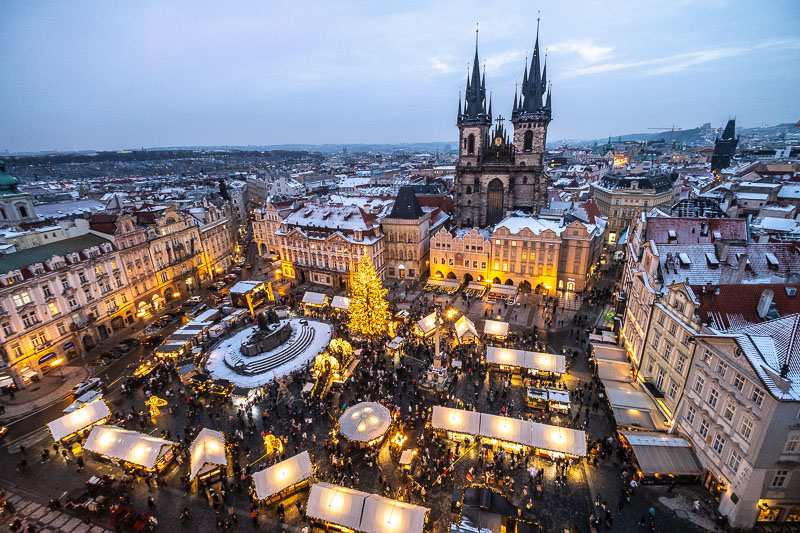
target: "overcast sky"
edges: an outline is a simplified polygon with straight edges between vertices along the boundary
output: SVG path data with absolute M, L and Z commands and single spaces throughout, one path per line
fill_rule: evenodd
M 0 4 L 0 151 L 107 149 L 191 145 L 261 145 L 291 143 L 353 143 L 455 141 L 457 100 L 473 56 L 476 22 L 480 23 L 480 57 L 486 64 L 487 89 L 493 90 L 495 115 L 510 116 L 515 84 L 521 81 L 524 59 L 534 45 L 537 9 L 541 9 L 541 47 L 548 52 L 548 74 L 553 83 L 553 117 L 548 140 L 595 138 L 668 126 L 693 127 L 708 122 L 718 127 L 734 114 L 739 125 L 752 126 L 800 120 L 800 1 L 669 0 L 664 2 L 620 1 L 412 1 L 171 1 L 137 2 L 3 0 Z

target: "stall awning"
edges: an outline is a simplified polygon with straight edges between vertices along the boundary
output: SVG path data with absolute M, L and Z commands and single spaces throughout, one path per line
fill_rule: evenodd
M 448 279 L 443 279 L 431 277 L 426 281 L 426 287 L 428 286 L 436 288 L 448 289 L 452 290 L 457 288 L 460 286 L 460 282 L 458 280 Z
M 629 362 L 627 355 L 627 351 L 623 348 L 606 344 L 592 344 L 593 352 L 593 357 L 598 360 L 624 362 Z
M 468 289 L 479 291 L 485 290 L 485 289 L 487 285 L 485 282 L 471 281 L 470 281 L 467 286 L 467 290 Z
M 549 372 L 563 374 L 566 369 L 566 361 L 564 355 L 519 350 L 496 347 L 487 347 L 486 361 L 490 364 L 518 367 L 543 372 Z
M 169 354 L 180 353 L 183 348 L 184 348 L 185 344 L 170 343 L 172 344 L 164 344 L 157 346 L 153 353 L 160 354 Z
M 495 336 L 504 337 L 508 335 L 509 325 L 507 322 L 490 320 L 486 320 L 484 326 L 484 333 Z
M 110 415 L 110 411 L 104 401 L 101 399 L 87 404 L 49 423 L 48 427 L 55 441 L 59 441 L 66 437 L 97 423 Z
M 205 428 L 200 431 L 190 447 L 190 479 L 194 479 L 204 468 L 206 465 L 217 466 L 227 466 L 227 459 L 224 436 L 221 432 Z
M 657 429 L 650 410 L 627 408 L 616 408 L 613 413 L 617 425 L 623 427 L 636 427 L 641 428 L 644 430 L 655 430 Z
M 306 291 L 303 298 L 302 302 L 303 304 L 320 306 L 325 304 L 327 296 L 324 294 L 310 291 Z
M 599 360 L 597 363 L 597 372 L 598 376 L 603 382 L 610 381 L 626 382 L 629 383 L 633 381 L 630 362 L 623 362 Z
M 585 432 L 569 428 L 562 427 L 539 423 L 531 423 L 531 438 L 532 446 L 541 449 L 581 457 L 586 455 L 587 450 L 586 437 Z
M 323 482 L 312 485 L 310 492 L 306 512 L 307 516 L 330 523 L 340 525 L 355 530 L 360 530 L 361 518 L 364 504 L 367 494 L 356 490 Z
M 313 484 L 310 492 L 306 514 L 310 517 L 331 524 L 342 526 L 365 533 L 388 533 L 392 532 L 415 533 L 422 533 L 429 509 L 323 482 Z
M 27 368 L 22 369 L 20 373 L 21 376 L 25 379 L 32 379 L 38 375 L 36 371 L 35 371 L 29 367 L 25 367 Z
M 263 470 L 256 472 L 252 475 L 255 487 L 256 495 L 259 500 L 263 500 L 311 477 L 312 473 L 312 466 L 308 452 L 303 452 Z
M 118 459 L 148 469 L 153 469 L 159 457 L 169 448 L 175 445 L 175 443 L 159 438 L 113 426 L 94 426 L 91 431 L 84 446 L 85 449 L 113 459 Z
M 432 416 L 432 427 L 435 429 L 471 435 L 478 435 L 480 430 L 480 413 L 470 411 L 438 406 L 434 406 Z
M 345 310 L 349 309 L 350 302 L 350 298 L 342 296 L 334 296 L 332 302 L 331 307 L 338 309 Z
M 528 445 L 532 445 L 532 438 L 530 422 L 514 418 L 481 413 L 480 418 L 480 436 L 518 444 Z
M 8 376 L 0 376 L 0 388 L 9 387 L 13 386 L 14 385 L 14 381 L 12 377 Z
M 604 381 L 605 390 L 612 408 L 617 409 L 629 409 L 650 410 L 656 407 L 648 395 L 635 389 L 634 387 L 623 388 L 619 388 L 612 386 L 606 386 Z M 618 382 L 613 383 L 618 385 Z
M 410 316 L 410 315 L 409 311 L 405 310 L 401 310 L 395 314 L 395 317 L 398 318 L 404 319 Z
M 489 293 L 489 297 L 493 299 L 497 298 L 512 299 L 517 295 L 518 291 L 517 287 L 499 284 L 496 284 L 491 286 Z
M 370 495 L 365 501 L 359 530 L 365 533 L 387 533 L 397 531 L 401 531 L 405 533 L 422 533 L 429 510 L 430 509 L 374 495 Z
M 703 472 L 691 446 L 685 439 L 671 435 L 661 433 L 620 431 L 620 433 L 630 444 L 640 470 L 646 477 L 658 474 L 665 475 L 698 475 Z

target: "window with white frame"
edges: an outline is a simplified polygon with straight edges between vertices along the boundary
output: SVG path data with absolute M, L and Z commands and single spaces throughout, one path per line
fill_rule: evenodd
M 742 456 L 734 449 L 732 449 L 728 460 L 726 464 L 730 468 L 733 473 L 737 473 L 740 463 L 741 465 Z
M 662 355 L 662 357 L 665 361 L 669 361 L 670 359 L 671 353 L 673 346 L 671 343 L 665 341 L 665 346 L 664 351 Z
M 747 441 L 752 434 L 753 428 L 753 421 L 747 417 L 743 417 L 739 428 L 739 432 Z
M 698 394 L 699 395 L 701 395 L 703 390 L 705 379 L 701 376 L 696 376 L 696 380 L 693 387 L 694 392 Z
M 677 393 L 678 387 L 678 385 L 674 380 L 670 379 L 670 384 L 667 392 L 667 396 L 669 399 L 674 400 Z
M 712 387 L 709 393 L 709 395 L 707 399 L 707 403 L 713 408 L 715 408 L 718 402 L 719 396 L 719 392 L 717 388 Z
M 681 354 L 679 354 L 678 360 L 677 360 L 675 368 L 678 373 L 682 374 L 685 367 L 686 359 L 686 357 Z
M 719 432 L 715 436 L 712 446 L 712 449 L 719 455 L 722 453 L 726 440 Z
M 758 406 L 762 406 L 765 394 L 763 390 L 755 386 L 754 387 L 750 398 L 753 403 Z
M 704 350 L 703 354 L 702 355 L 702 360 L 706 365 L 710 365 L 711 363 L 712 357 L 712 353 L 708 350 Z
M 800 453 L 800 433 L 795 435 L 790 435 L 787 441 L 784 449 L 784 453 L 795 454 Z
M 660 340 L 660 336 L 659 334 L 655 334 L 652 340 L 651 345 L 655 348 L 657 348 L 659 344 Z
M 28 292 L 26 291 L 22 291 L 12 295 L 12 299 L 16 307 L 21 307 L 28 304 L 32 301 Z
M 732 384 L 737 390 L 742 391 L 744 387 L 745 382 L 745 378 L 741 373 L 737 372 L 736 372 L 734 376 Z
M 774 476 L 771 484 L 771 488 L 784 488 L 788 477 L 788 470 L 777 470 Z
M 689 405 L 687 409 L 686 415 L 686 419 L 689 425 L 693 425 L 696 415 L 696 410 L 694 406 L 690 405 Z
M 723 418 L 729 422 L 732 422 L 735 412 L 735 404 L 730 400 L 726 402 L 725 408 L 723 412 Z
M 709 423 L 706 419 L 702 419 L 701 422 L 700 426 L 698 430 L 698 434 L 704 439 L 707 437 L 709 428 Z
M 721 360 L 719 360 L 716 366 L 715 372 L 719 375 L 724 378 L 726 374 L 728 367 L 727 363 Z

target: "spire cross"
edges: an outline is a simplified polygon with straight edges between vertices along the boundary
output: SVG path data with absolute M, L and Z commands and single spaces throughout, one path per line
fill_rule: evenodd
M 498 130 L 500 128 L 505 119 L 502 115 L 499 115 L 495 120 L 497 123 Z

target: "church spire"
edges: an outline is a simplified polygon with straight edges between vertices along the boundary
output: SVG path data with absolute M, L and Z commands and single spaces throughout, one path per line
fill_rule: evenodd
M 544 108 L 542 101 L 547 92 L 546 58 L 544 64 L 544 69 L 542 69 L 542 65 L 539 41 L 539 35 L 540 19 L 537 17 L 537 30 L 533 54 L 530 65 L 530 70 L 528 70 L 527 59 L 523 77 L 522 92 L 519 104 L 519 112 L 532 113 Z
M 474 58 L 472 68 L 468 71 L 467 88 L 465 96 L 465 104 L 462 117 L 464 120 L 485 121 L 487 114 L 487 104 L 485 82 L 485 73 L 481 76 L 478 46 L 478 30 L 476 27 L 476 41 Z
M 491 122 L 492 114 L 492 93 L 490 92 L 489 102 L 488 113 L 488 117 Z
M 459 90 L 458 110 L 457 118 L 460 119 L 462 115 L 461 96 L 461 91 Z

